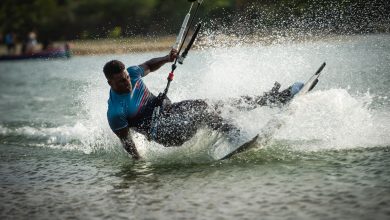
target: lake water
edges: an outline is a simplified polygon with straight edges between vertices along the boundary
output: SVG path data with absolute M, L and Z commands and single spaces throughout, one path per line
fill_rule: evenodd
M 274 131 L 267 141 L 257 143 L 254 149 L 225 161 L 212 161 L 212 145 L 219 135 L 204 129 L 181 148 L 165 148 L 136 135 L 136 143 L 144 160 L 135 162 L 125 153 L 115 135 L 110 131 L 106 118 L 108 87 L 101 69 L 107 60 L 118 59 L 131 66 L 165 54 L 160 52 L 117 55 L 75 57 L 66 60 L 1 62 L 0 70 L 0 219 L 390 219 L 390 35 L 339 37 L 304 43 L 285 42 L 268 45 L 239 45 L 227 48 L 207 48 L 191 52 L 184 65 L 178 67 L 169 95 L 172 101 L 203 98 L 211 102 L 246 95 L 259 95 L 271 88 L 276 80 L 286 87 L 296 81 L 306 81 L 325 60 L 327 64 L 317 87 L 310 93 L 296 99 L 285 109 L 263 107 L 248 111 L 237 110 L 227 105 L 221 114 L 243 130 L 242 140 L 263 132 L 268 121 L 278 119 L 283 127 Z M 156 94 L 164 89 L 170 64 L 144 78 L 150 90 Z

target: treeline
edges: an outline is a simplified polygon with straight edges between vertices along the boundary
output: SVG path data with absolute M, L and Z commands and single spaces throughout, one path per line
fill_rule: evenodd
M 187 11 L 190 3 L 186 0 L 0 0 L 0 30 L 2 34 L 13 32 L 18 36 L 23 36 L 32 31 L 37 32 L 40 40 L 60 40 L 83 39 L 115 37 L 124 37 L 140 35 L 160 35 L 175 34 L 180 26 L 183 18 Z M 240 27 L 244 34 L 248 32 L 263 32 L 272 30 L 291 29 L 297 29 L 307 31 L 317 31 L 359 33 L 364 32 L 388 32 L 390 20 L 389 0 L 373 0 L 369 1 L 363 0 L 204 0 L 199 14 L 203 21 L 210 27 L 216 28 L 221 27 Z

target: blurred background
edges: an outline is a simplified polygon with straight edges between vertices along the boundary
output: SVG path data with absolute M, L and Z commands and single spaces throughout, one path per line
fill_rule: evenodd
M 44 0 L 1 0 L 0 5 L 0 35 L 3 46 L 1 52 L 6 53 L 6 47 L 10 42 L 16 44 L 16 51 L 7 51 L 11 53 L 18 53 L 21 49 L 19 45 L 32 39 L 37 41 L 41 47 L 46 47 L 54 42 L 74 41 L 75 54 L 129 52 L 130 48 L 123 50 L 109 50 L 101 47 L 95 50 L 89 44 L 90 49 L 78 47 L 78 40 L 128 39 L 129 41 L 141 38 L 157 39 L 161 42 L 167 42 L 172 43 L 170 36 L 176 35 L 189 6 L 189 2 L 184 0 Z M 235 0 L 208 0 L 200 9 L 199 17 L 206 27 L 225 35 L 266 36 L 276 33 L 280 36 L 287 35 L 299 35 L 303 33 L 307 36 L 342 34 L 386 33 L 390 31 L 390 5 L 388 0 Z M 155 50 L 166 49 L 165 45 L 155 45 Z M 146 50 L 141 47 L 134 50 Z M 229 27 L 235 26 L 234 31 Z

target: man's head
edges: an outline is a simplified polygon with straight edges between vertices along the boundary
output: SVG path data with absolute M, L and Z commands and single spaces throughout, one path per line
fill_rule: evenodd
M 103 71 L 104 73 L 108 83 L 115 92 L 120 93 L 124 93 L 131 92 L 132 89 L 131 86 L 129 75 L 127 72 L 123 63 L 117 60 L 112 60 L 108 62 L 104 65 Z

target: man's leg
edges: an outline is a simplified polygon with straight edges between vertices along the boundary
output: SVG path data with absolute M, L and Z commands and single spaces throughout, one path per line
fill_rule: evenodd
M 197 130 L 203 126 L 207 126 L 211 128 L 225 133 L 229 135 L 238 135 L 239 131 L 236 127 L 229 123 L 208 106 L 208 104 L 203 100 L 186 100 L 178 103 L 174 103 L 164 110 L 159 124 L 157 135 L 159 141 L 166 146 L 180 146 L 196 134 Z
M 259 106 L 280 106 L 285 104 L 289 102 L 300 90 L 303 86 L 304 84 L 300 82 L 297 82 L 292 85 L 286 89 L 282 91 L 279 91 L 281 85 L 277 82 L 275 82 L 274 86 L 270 91 L 266 92 L 261 96 L 253 96 L 255 97 L 247 96 L 243 96 L 239 99 L 234 101 L 233 104 L 235 106 L 242 109 L 251 110 Z

